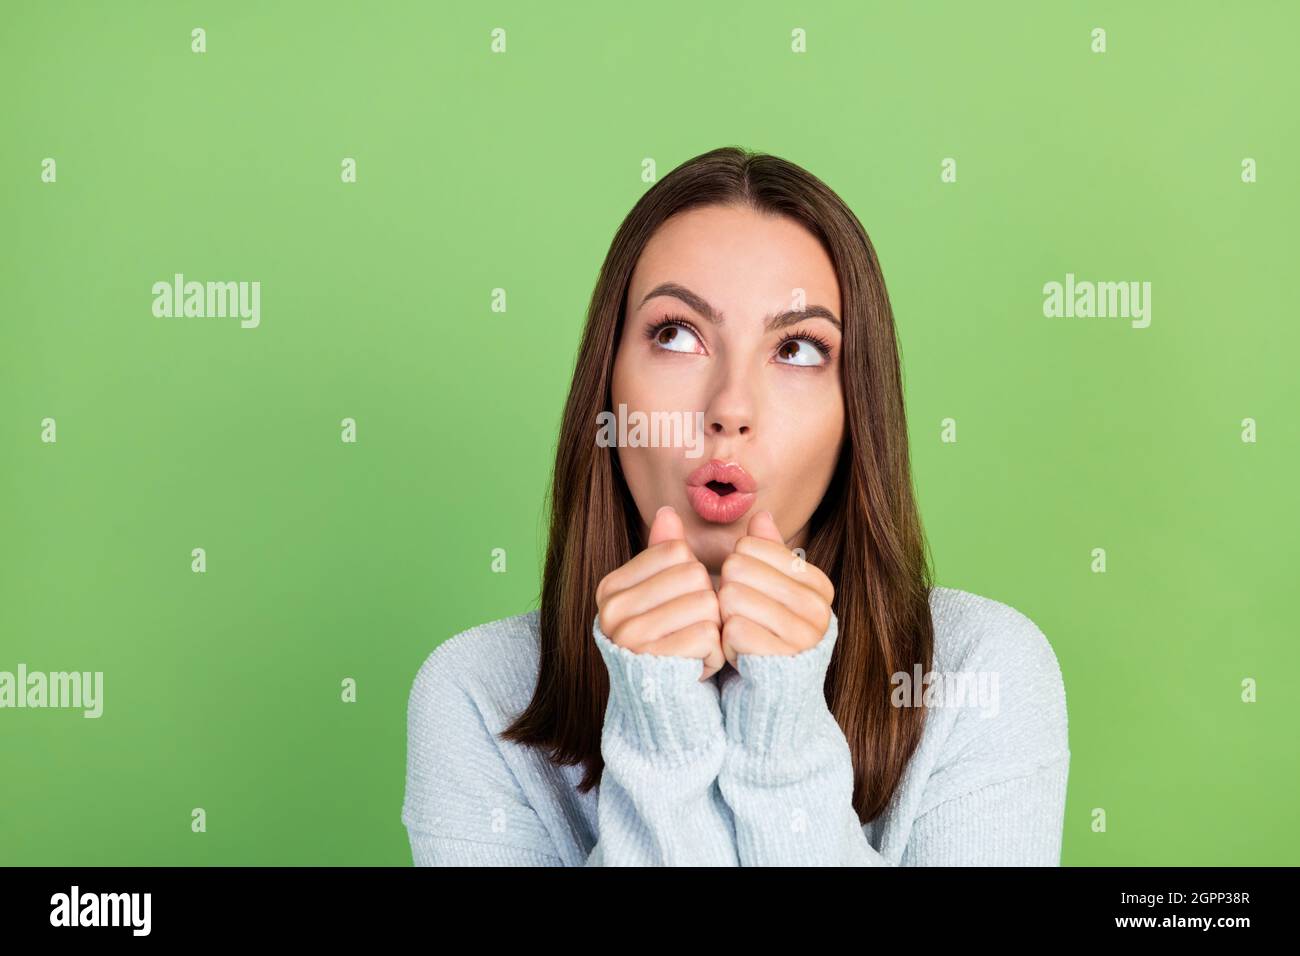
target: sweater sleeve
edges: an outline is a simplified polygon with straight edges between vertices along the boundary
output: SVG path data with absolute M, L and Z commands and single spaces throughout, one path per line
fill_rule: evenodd
M 852 805 L 853 771 L 849 744 L 825 700 L 824 679 L 839 631 L 835 614 L 819 644 L 793 656 L 739 655 L 738 675 L 722 686 L 721 697 L 727 740 L 726 755 L 719 776 L 719 787 L 733 814 L 741 865 L 891 866 L 960 865 L 1042 865 L 1058 859 L 1065 789 L 1063 757 L 1050 747 L 1007 760 L 986 742 L 1006 739 L 1001 729 L 1023 717 L 1013 711 L 1002 721 L 966 734 L 979 718 L 961 720 L 963 751 L 955 765 L 961 769 L 942 778 L 944 798 L 917 818 L 905 846 L 879 852 L 871 845 Z M 1027 682 L 1040 686 L 1043 682 L 1030 673 Z
M 501 866 L 560 867 L 564 862 L 557 856 L 525 847 L 452 838 L 409 828 L 408 833 L 414 866 L 449 866 L 462 867 Z
M 591 631 L 609 675 L 610 691 L 600 740 L 604 766 L 597 796 L 597 839 L 591 851 L 576 862 L 589 866 L 662 865 L 738 865 L 730 812 L 716 787 L 725 746 L 717 683 L 699 680 L 703 663 L 698 659 L 635 653 L 612 643 L 600 630 L 597 617 Z M 406 788 L 402 814 L 415 866 L 572 866 L 575 860 L 558 848 L 505 757 L 500 740 L 489 729 L 479 697 L 488 692 L 463 663 L 472 646 L 455 637 L 432 652 L 418 672 L 409 696 Z
M 700 681 L 704 663 L 698 659 L 637 653 L 613 643 L 601 630 L 597 616 L 592 632 L 609 675 L 609 695 L 600 743 L 604 764 L 597 803 L 598 841 L 587 861 L 588 866 L 662 865 L 673 866 L 738 866 L 733 821 L 716 782 L 726 749 L 718 685 L 712 680 Z
M 461 653 L 464 649 L 459 635 L 435 649 L 420 668 L 409 693 L 406 783 L 401 819 L 407 828 L 413 864 L 419 866 L 558 866 L 564 863 L 548 832 L 502 753 L 500 742 L 489 729 L 476 697 L 482 689 L 466 675 Z
M 740 862 L 742 866 L 821 865 L 888 866 L 888 861 L 871 846 L 852 806 L 853 773 L 850 751 L 845 737 L 825 702 L 824 679 L 838 633 L 838 619 L 833 613 L 826 633 L 818 644 L 795 655 L 738 655 L 736 675 L 724 684 L 721 694 L 727 744 L 718 786 L 734 817 Z

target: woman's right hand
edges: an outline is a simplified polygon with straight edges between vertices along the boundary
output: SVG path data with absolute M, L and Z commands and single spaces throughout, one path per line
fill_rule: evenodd
M 721 643 L 721 619 L 716 592 L 706 567 L 696 559 L 685 538 L 683 522 L 671 506 L 663 506 L 657 512 L 650 531 L 646 549 L 601 579 L 596 592 L 600 629 L 611 642 L 637 653 L 696 658 L 703 661 L 701 680 L 707 680 L 726 664 Z

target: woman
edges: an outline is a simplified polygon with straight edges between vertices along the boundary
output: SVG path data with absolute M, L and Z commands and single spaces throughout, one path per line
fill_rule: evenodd
M 442 643 L 425 660 L 410 692 L 404 821 L 419 865 L 1057 865 L 1069 757 L 1064 689 L 1054 652 L 1035 624 L 1010 606 L 963 591 L 933 586 L 911 482 L 900 368 L 891 309 L 873 246 L 852 211 L 821 181 L 782 159 L 725 147 L 688 161 L 650 189 L 621 224 L 598 277 L 563 419 L 551 492 L 551 523 L 540 609 L 471 628 Z M 615 409 L 697 421 L 665 443 L 623 428 L 614 447 L 597 437 Z

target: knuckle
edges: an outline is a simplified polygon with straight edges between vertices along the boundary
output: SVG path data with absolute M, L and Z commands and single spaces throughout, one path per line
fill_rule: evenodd
M 717 624 L 711 621 L 699 621 L 690 627 L 691 638 L 702 643 L 706 643 L 717 630 Z
M 721 573 L 725 576 L 730 576 L 735 574 L 744 567 L 744 565 L 747 560 L 747 556 L 733 551 L 724 560 L 721 567 Z
M 714 592 L 711 590 L 694 592 L 694 609 L 701 614 L 707 623 L 720 623 L 720 610 Z
M 692 556 L 689 547 L 684 539 L 675 539 L 665 543 L 668 546 L 664 549 L 667 555 L 674 563 L 682 563 L 691 560 Z
M 627 619 L 618 629 L 618 639 L 613 642 L 625 646 L 640 641 L 647 629 L 647 623 L 644 616 L 639 616 Z
M 824 628 L 819 631 L 812 623 L 804 623 L 801 628 L 803 636 L 803 647 L 811 647 L 817 644 L 824 633 Z
M 623 607 L 626 602 L 626 592 L 618 592 L 607 597 L 602 612 L 609 620 L 616 622 L 622 618 Z

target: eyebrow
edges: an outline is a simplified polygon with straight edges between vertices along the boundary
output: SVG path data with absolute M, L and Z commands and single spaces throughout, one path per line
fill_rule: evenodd
M 653 298 L 663 296 L 677 298 L 714 325 L 721 325 L 724 321 L 724 316 L 700 296 L 683 286 L 673 282 L 667 282 L 659 285 L 649 292 L 640 303 L 640 307 Z M 767 315 L 764 320 L 764 329 L 768 332 L 780 330 L 805 319 L 822 318 L 830 322 L 842 333 L 842 325 L 839 319 L 827 308 L 817 305 L 811 305 L 802 310 L 787 310 Z

